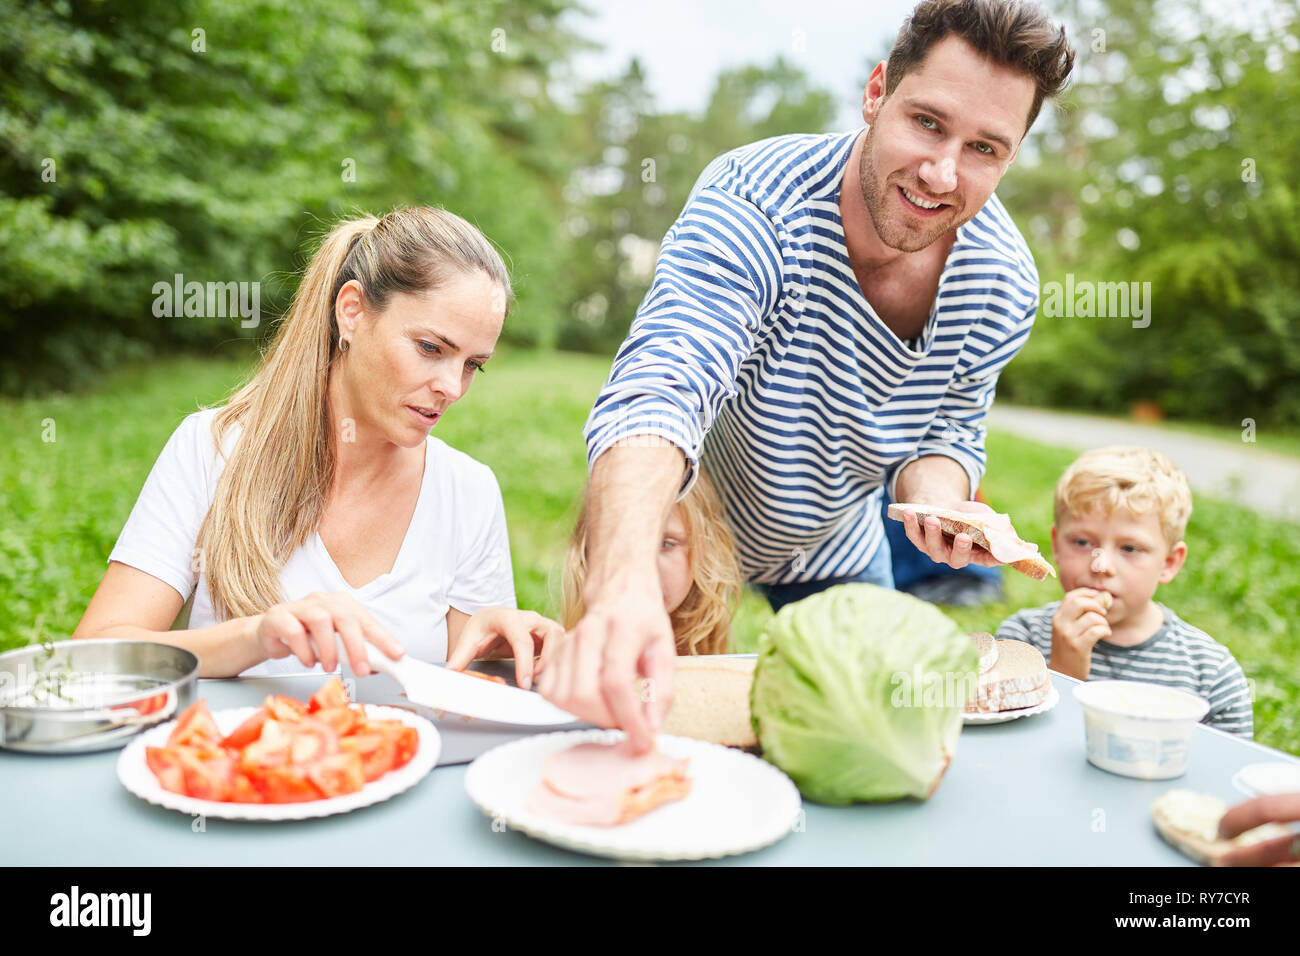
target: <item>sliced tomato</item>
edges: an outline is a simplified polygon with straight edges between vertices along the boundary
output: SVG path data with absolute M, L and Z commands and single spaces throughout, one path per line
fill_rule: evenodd
M 192 747 L 181 747 L 176 751 L 183 775 L 185 788 L 190 797 L 221 802 L 229 799 L 235 766 L 234 761 L 225 751 L 218 749 L 200 749 Z
M 418 731 L 413 727 L 403 724 L 401 729 L 396 735 L 397 752 L 394 769 L 403 766 L 411 760 L 418 748 Z
M 355 753 L 340 752 L 323 758 L 308 768 L 308 776 L 325 797 L 333 797 L 361 790 L 365 783 L 363 763 L 359 755 Z
M 232 777 L 231 790 L 229 798 L 231 802 L 246 803 L 265 803 L 265 798 L 250 776 L 241 770 L 237 770 Z
M 184 746 L 199 742 L 205 742 L 215 745 L 219 743 L 222 736 L 204 700 L 200 699 L 193 704 L 178 718 L 176 727 L 171 731 L 167 742 L 168 746 Z
M 350 702 L 346 689 L 339 678 L 333 677 L 310 698 L 308 708 L 310 713 L 329 708 L 347 708 Z
M 222 747 L 240 749 L 255 741 L 261 736 L 263 726 L 269 715 L 265 707 L 259 709 L 255 714 L 243 722 L 233 731 L 221 741 Z
M 295 699 L 282 695 L 271 695 L 266 698 L 264 705 L 272 717 L 278 720 L 287 721 L 293 721 L 308 715 L 308 705 Z
M 187 795 L 182 768 L 176 752 L 172 747 L 161 748 L 149 746 L 146 750 L 146 758 L 148 766 L 158 779 L 163 789 L 178 794 Z
M 394 767 L 397 754 L 397 745 L 393 734 L 367 732 L 354 734 L 340 740 L 340 746 L 344 753 L 355 753 L 361 758 L 365 780 L 369 782 L 375 780 Z
M 264 796 L 267 803 L 287 803 L 300 802 L 318 799 L 323 796 L 321 790 L 312 782 L 305 768 L 291 765 L 285 765 L 267 769 L 259 774 L 250 775 Z
M 375 720 L 368 723 L 368 731 L 383 734 L 393 739 L 395 746 L 395 756 L 393 769 L 404 765 L 412 758 L 418 747 L 418 733 L 416 729 L 398 720 Z
M 290 728 L 294 725 L 268 718 L 263 723 L 259 739 L 245 746 L 240 757 L 240 768 L 247 772 L 252 772 L 256 769 L 282 765 L 288 762 L 293 735 Z
M 312 714 L 313 718 L 328 725 L 341 737 L 348 735 L 361 726 L 364 722 L 363 716 L 355 710 L 345 707 L 330 707 L 317 710 Z
M 289 750 L 289 759 L 293 764 L 307 764 L 339 752 L 339 735 L 327 724 L 321 721 L 306 718 L 292 725 L 292 738 Z

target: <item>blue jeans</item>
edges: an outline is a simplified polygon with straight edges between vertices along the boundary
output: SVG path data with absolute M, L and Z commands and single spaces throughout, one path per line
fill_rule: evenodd
M 891 553 L 888 541 L 882 538 L 880 546 L 867 567 L 856 575 L 845 577 L 775 585 L 755 583 L 754 587 L 767 598 L 774 612 L 779 610 L 785 605 L 840 584 L 859 582 L 871 583 L 889 589 L 894 589 Z

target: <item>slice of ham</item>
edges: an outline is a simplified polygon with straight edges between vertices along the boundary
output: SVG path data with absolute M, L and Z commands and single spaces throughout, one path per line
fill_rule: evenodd
M 689 792 L 691 781 L 686 775 L 688 760 L 669 757 L 654 750 L 644 754 L 635 754 L 626 740 L 615 744 L 585 743 L 549 755 L 543 763 L 542 778 L 527 802 L 527 809 L 552 819 L 580 825 L 609 826 L 626 822 L 665 802 L 681 798 Z

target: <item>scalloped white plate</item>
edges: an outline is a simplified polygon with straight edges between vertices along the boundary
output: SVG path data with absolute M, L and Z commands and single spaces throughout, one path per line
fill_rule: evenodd
M 1051 711 L 1060 701 L 1060 695 L 1053 683 L 1046 697 L 1040 704 L 1027 708 L 989 713 L 963 714 L 963 724 L 968 725 L 978 725 L 997 724 Z
M 742 751 L 683 737 L 660 735 L 655 739 L 662 754 L 691 760 L 687 772 L 694 781 L 690 793 L 681 800 L 665 804 L 630 822 L 612 827 L 583 826 L 558 822 L 525 810 L 526 799 L 540 780 L 543 760 L 550 753 L 586 742 L 614 743 L 625 737 L 620 730 L 576 730 L 532 736 L 497 747 L 474 760 L 465 774 L 465 787 L 472 801 L 488 816 L 537 839 L 580 852 L 626 860 L 700 860 L 748 852 L 775 843 L 798 826 L 802 818 L 800 797 L 794 783 L 774 765 Z
M 160 725 L 136 737 L 122 752 L 117 763 L 118 777 L 127 790 L 149 803 L 188 814 L 235 820 L 272 821 L 310 819 L 343 813 L 384 801 L 410 788 L 434 768 L 441 748 L 441 741 L 436 727 L 423 717 L 403 709 L 364 704 L 367 717 L 398 720 L 417 729 L 419 741 L 416 753 L 406 765 L 364 785 L 360 791 L 337 797 L 287 804 L 252 804 L 203 800 L 170 792 L 163 788 L 147 764 L 145 747 L 163 746 L 176 721 Z M 227 734 L 255 712 L 257 706 L 216 711 L 212 714 L 222 734 Z

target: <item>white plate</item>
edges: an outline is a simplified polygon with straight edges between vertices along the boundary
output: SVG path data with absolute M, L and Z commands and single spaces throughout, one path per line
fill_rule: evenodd
M 969 713 L 963 714 L 963 724 L 968 725 L 977 725 L 996 724 L 1047 712 L 1053 709 L 1060 701 L 1059 693 L 1053 683 L 1044 701 L 1032 707 L 988 713 Z
M 698 860 L 747 852 L 775 843 L 797 826 L 802 818 L 800 794 L 790 779 L 773 765 L 742 751 L 683 737 L 660 735 L 656 738 L 659 751 L 673 758 L 689 758 L 688 774 L 694 781 L 689 795 L 678 801 L 667 803 L 626 824 L 609 827 L 583 826 L 558 822 L 525 810 L 526 799 L 540 781 L 542 763 L 547 754 L 586 742 L 615 743 L 625 737 L 620 730 L 578 730 L 537 735 L 499 746 L 477 758 L 466 771 L 465 785 L 470 798 L 487 815 L 542 841 L 591 854 L 629 860 Z
M 384 801 L 408 789 L 424 777 L 436 764 L 441 745 L 437 729 L 424 718 L 405 710 L 374 705 L 364 705 L 367 718 L 396 720 L 418 729 L 419 741 L 416 753 L 406 765 L 364 785 L 360 791 L 336 797 L 286 804 L 252 804 L 204 800 L 165 791 L 147 764 L 145 747 L 164 745 L 176 721 L 166 723 L 137 736 L 121 753 L 117 766 L 119 779 L 127 790 L 150 803 L 184 813 L 222 819 L 268 821 L 309 819 L 343 813 Z M 221 733 L 228 734 L 257 711 L 257 706 L 216 711 L 213 716 Z

